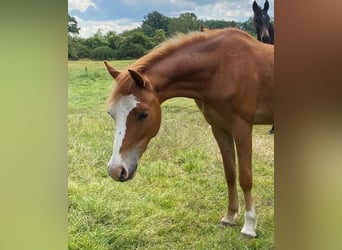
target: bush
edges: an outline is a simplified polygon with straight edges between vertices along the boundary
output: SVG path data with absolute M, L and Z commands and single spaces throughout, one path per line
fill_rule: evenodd
M 120 45 L 117 51 L 117 57 L 120 59 L 130 59 L 139 58 L 145 54 L 146 53 L 146 49 L 145 48 L 142 44 L 130 43 L 124 43 Z
M 148 50 L 153 48 L 152 39 L 146 35 L 138 29 L 134 29 L 136 30 L 132 30 L 123 32 L 117 42 L 116 53 L 117 59 L 131 59 L 138 58 L 144 55 L 145 55 Z
M 78 50 L 78 54 L 77 54 L 79 58 L 88 58 L 90 57 L 90 53 L 89 49 L 85 46 L 83 45 L 79 45 Z
M 114 52 L 110 47 L 106 46 L 102 46 L 95 48 L 90 54 L 90 58 L 94 60 L 105 60 L 114 59 Z

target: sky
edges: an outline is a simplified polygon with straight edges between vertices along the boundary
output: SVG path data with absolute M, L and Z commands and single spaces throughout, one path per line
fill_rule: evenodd
M 133 29 L 141 25 L 144 18 L 147 14 L 153 11 L 157 11 L 168 17 L 178 17 L 181 13 L 188 12 L 195 13 L 198 19 L 207 20 L 216 20 L 237 21 L 244 22 L 253 15 L 252 6 L 253 0 L 114 0 L 68 0 L 68 11 L 69 15 L 75 17 L 81 29 L 79 35 L 84 38 L 90 37 L 99 30 L 104 34 L 110 31 L 114 31 L 119 34 L 124 31 Z M 270 7 L 268 12 L 271 17 L 274 17 L 274 0 L 269 0 Z M 257 0 L 258 5 L 263 7 L 265 0 Z

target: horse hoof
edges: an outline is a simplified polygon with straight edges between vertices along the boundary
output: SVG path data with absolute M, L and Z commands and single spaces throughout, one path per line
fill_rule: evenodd
M 227 221 L 221 221 L 221 225 L 228 227 L 232 227 L 236 225 L 235 223 L 225 222 Z
M 246 234 L 244 233 L 240 233 L 240 237 L 243 239 L 253 239 L 257 237 L 258 236 L 254 233 L 253 235 Z

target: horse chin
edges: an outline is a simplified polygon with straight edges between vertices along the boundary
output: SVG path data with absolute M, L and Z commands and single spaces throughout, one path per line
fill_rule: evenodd
M 128 177 L 125 181 L 131 180 L 135 177 L 136 173 L 136 172 L 138 165 L 137 164 L 131 169 L 133 170 L 130 170 Z

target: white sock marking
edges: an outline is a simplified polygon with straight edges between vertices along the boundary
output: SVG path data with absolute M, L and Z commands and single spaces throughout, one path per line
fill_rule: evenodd
M 252 208 L 250 211 L 246 211 L 245 214 L 245 222 L 243 227 L 241 231 L 241 233 L 254 237 L 256 237 L 255 229 L 256 227 L 256 214 L 254 206 L 252 204 Z

